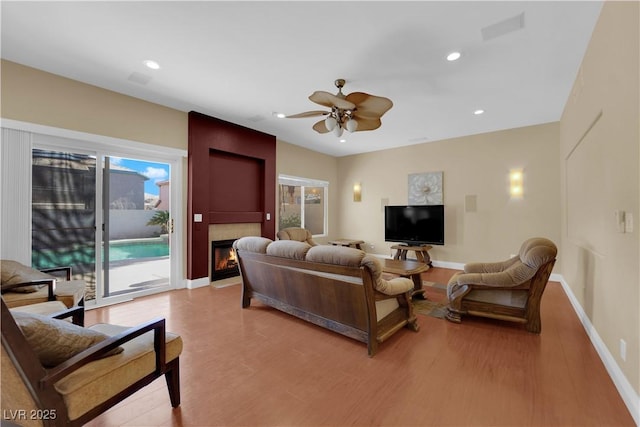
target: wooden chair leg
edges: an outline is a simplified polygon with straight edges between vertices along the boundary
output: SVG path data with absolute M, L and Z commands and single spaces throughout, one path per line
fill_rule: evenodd
M 172 407 L 177 408 L 180 404 L 180 385 L 179 362 L 179 358 L 176 358 L 168 364 L 168 369 L 165 373 L 165 377 Z

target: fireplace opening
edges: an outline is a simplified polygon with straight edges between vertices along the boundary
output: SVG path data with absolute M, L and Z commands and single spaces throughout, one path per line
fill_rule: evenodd
M 239 275 L 238 263 L 232 245 L 235 239 L 226 240 L 211 241 L 211 282 L 237 276 Z

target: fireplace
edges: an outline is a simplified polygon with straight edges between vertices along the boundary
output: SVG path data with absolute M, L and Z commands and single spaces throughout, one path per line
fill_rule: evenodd
M 211 282 L 237 276 L 239 275 L 239 271 L 236 257 L 232 245 L 235 239 L 231 239 L 227 240 L 217 240 L 211 242 Z

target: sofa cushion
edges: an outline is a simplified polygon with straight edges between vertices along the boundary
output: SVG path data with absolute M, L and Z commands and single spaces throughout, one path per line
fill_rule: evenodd
M 243 250 L 249 252 L 260 253 L 265 254 L 267 246 L 273 242 L 272 240 L 267 238 L 256 236 L 246 236 L 248 237 L 243 237 L 234 241 L 233 245 L 234 249 Z
M 63 320 L 56 319 L 37 314 L 13 311 L 12 314 L 16 322 L 29 344 L 35 352 L 43 366 L 48 367 L 56 366 L 92 346 L 108 338 L 106 334 L 78 326 Z M 124 350 L 119 347 L 103 355 L 106 357 Z
M 297 260 L 304 260 L 307 253 L 312 246 L 305 242 L 290 240 L 279 240 L 271 243 L 267 246 L 266 251 L 267 255 L 296 259 Z
M 374 282 L 374 286 L 376 290 L 387 295 L 398 295 L 409 291 L 414 288 L 413 282 L 411 279 L 398 277 L 392 278 L 388 280 L 383 277 L 382 269 L 382 265 L 380 261 L 377 257 L 366 254 L 360 263 L 371 270 Z
M 346 247 L 325 245 L 319 245 L 317 246 L 311 247 L 307 253 L 305 260 L 310 262 L 314 262 L 346 266 L 355 267 L 360 267 L 362 260 L 365 256 L 365 252 L 358 249 Z
M 0 260 L 1 282 L 1 286 L 3 291 L 7 285 L 11 285 L 39 280 L 56 279 L 54 276 L 44 273 L 13 260 Z M 11 289 L 11 292 L 26 293 L 35 292 L 46 285 L 32 285 Z

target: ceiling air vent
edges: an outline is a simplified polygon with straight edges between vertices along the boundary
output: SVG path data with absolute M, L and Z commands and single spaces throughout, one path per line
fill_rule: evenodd
M 133 72 L 128 78 L 128 80 L 142 85 L 146 85 L 152 78 L 151 76 L 137 72 Z
M 524 12 L 523 12 L 513 17 L 488 26 L 481 29 L 483 41 L 487 41 L 524 28 Z

